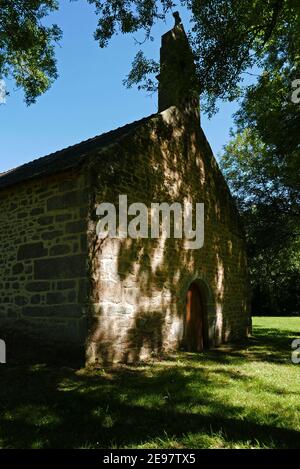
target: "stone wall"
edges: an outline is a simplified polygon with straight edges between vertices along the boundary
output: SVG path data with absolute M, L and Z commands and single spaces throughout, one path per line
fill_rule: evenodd
M 1 339 L 5 339 L 6 332 L 20 330 L 25 336 L 38 338 L 40 342 L 63 343 L 66 353 L 72 344 L 86 349 L 87 359 L 89 363 L 131 362 L 176 349 L 182 345 L 185 323 L 186 294 L 191 282 L 197 282 L 205 300 L 207 331 L 210 345 L 246 337 L 249 324 L 248 286 L 247 269 L 243 235 L 236 208 L 199 124 L 199 114 L 194 110 L 181 113 L 174 107 L 144 122 L 133 132 L 98 152 L 87 155 L 84 166 L 79 169 L 25 182 L 0 191 L 0 323 Z M 102 202 L 111 202 L 118 206 L 118 197 L 123 194 L 128 195 L 128 204 L 141 201 L 149 208 L 152 202 L 182 202 L 187 199 L 194 204 L 203 202 L 205 206 L 205 239 L 203 248 L 196 250 L 186 250 L 184 239 L 99 239 L 96 235 L 96 207 Z M 12 349 L 7 347 L 8 358 Z
M 182 344 L 187 291 L 191 282 L 197 281 L 205 297 L 207 328 L 210 345 L 246 337 L 249 319 L 247 269 L 243 235 L 237 212 L 225 182 L 199 124 L 199 115 L 194 112 L 181 113 L 175 108 L 171 108 L 139 128 L 134 135 L 122 140 L 121 144 L 111 147 L 100 160 L 92 159 L 90 169 L 95 194 L 90 209 L 90 221 L 88 238 L 91 276 L 93 285 L 91 303 L 92 325 L 87 353 L 89 362 L 135 361 L 167 351 L 177 349 Z M 182 202 L 186 197 L 193 203 L 205 202 L 205 246 L 199 250 L 186 250 L 182 239 L 150 239 L 100 240 L 95 237 L 97 219 L 95 215 L 97 205 L 103 202 L 111 202 L 118 206 L 118 195 L 128 195 L 128 204 L 143 201 L 149 208 L 152 202 Z
M 62 341 L 82 345 L 87 335 L 88 285 L 87 240 L 86 236 L 87 220 L 88 194 L 84 175 L 68 172 L 59 175 L 25 182 L 0 192 L 0 322 L 1 338 L 10 332 L 17 330 L 41 341 Z M 13 351 L 8 346 L 8 355 Z

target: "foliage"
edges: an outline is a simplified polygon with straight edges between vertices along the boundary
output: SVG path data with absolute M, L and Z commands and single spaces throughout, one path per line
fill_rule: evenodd
M 25 100 L 27 104 L 32 104 L 36 99 L 40 95 L 46 91 L 57 77 L 55 57 L 54 44 L 61 38 L 61 32 L 57 25 L 47 27 L 42 24 L 42 20 L 52 11 L 58 8 L 57 0 L 0 0 L 0 78 L 7 77 L 12 77 L 18 87 L 23 87 L 25 94 Z
M 300 51 L 299 34 L 300 27 L 299 8 L 295 5 L 295 17 L 289 16 L 286 12 L 286 21 L 278 24 L 261 61 L 261 74 L 255 83 L 247 88 L 239 110 L 235 117 L 236 129 L 231 141 L 225 148 L 221 161 L 222 168 L 237 199 L 242 213 L 247 234 L 247 241 L 253 290 L 253 306 L 256 313 L 300 312 L 300 213 L 299 209 L 300 197 L 300 150 L 299 146 L 300 104 L 292 101 L 291 97 L 293 80 L 298 76 L 300 65 Z M 281 2 L 283 8 L 287 8 L 290 2 Z
M 202 109 L 211 114 L 216 111 L 216 102 L 219 98 L 231 101 L 240 97 L 244 92 L 241 82 L 243 75 L 249 69 L 255 66 L 262 67 L 278 53 L 284 51 L 283 64 L 287 56 L 294 67 L 299 67 L 299 60 L 300 40 L 298 32 L 300 28 L 300 7 L 297 0 L 246 0 L 242 2 L 238 0 L 182 0 L 180 4 L 190 12 L 192 26 L 189 36 L 195 55 L 200 89 L 202 96 Z M 161 2 L 165 7 L 161 13 L 156 10 L 159 2 L 127 1 L 112 2 L 111 8 L 105 9 L 104 2 L 96 2 L 104 6 L 98 9 L 100 18 L 96 36 L 99 40 L 101 46 L 106 45 L 111 36 L 119 30 L 129 32 L 123 25 L 121 9 L 129 10 L 144 3 L 151 4 L 152 8 L 147 9 L 147 23 L 144 17 L 137 15 L 134 30 L 140 28 L 145 30 L 148 38 L 154 20 L 165 17 L 171 7 L 168 2 Z M 128 85 L 139 84 L 141 79 L 140 69 L 144 65 L 138 54 L 134 61 Z M 150 83 L 150 90 L 154 88 L 154 81 L 147 78 L 144 88 Z M 109 32 L 101 27 L 103 21 L 111 25 Z
M 159 73 L 159 65 L 153 60 L 147 59 L 142 51 L 139 51 L 136 56 L 134 60 L 132 65 L 132 69 L 124 83 L 128 88 L 132 87 L 134 84 L 138 84 L 138 89 L 142 89 L 150 93 L 155 92 L 157 88 L 156 85 L 150 77 L 151 75 Z
M 262 141 L 257 129 L 253 129 L 249 127 L 236 134 L 232 140 L 225 148 L 221 161 L 221 166 L 226 177 L 238 202 L 246 230 L 248 254 L 253 292 L 253 305 L 254 313 L 292 313 L 300 310 L 300 241 L 299 236 L 300 226 L 298 178 L 294 176 L 292 168 L 299 164 L 299 152 L 293 155 L 294 160 L 276 153 L 277 147 L 273 144 L 267 144 Z
M 242 94 L 240 83 L 243 73 L 256 64 L 260 66 L 264 61 L 278 52 L 278 48 L 291 58 L 294 66 L 299 66 L 299 0 L 209 0 L 87 0 L 94 8 L 99 21 L 94 36 L 101 47 L 106 47 L 115 34 L 133 34 L 139 31 L 144 33 L 145 41 L 152 39 L 152 29 L 155 23 L 164 20 L 176 8 L 181 8 L 189 13 L 191 20 L 190 38 L 195 54 L 203 106 L 210 114 L 216 110 L 216 102 L 217 98 L 233 100 Z M 27 103 L 34 102 L 37 96 L 45 91 L 57 76 L 54 53 L 54 43 L 59 40 L 61 32 L 57 26 L 46 27 L 42 25 L 42 20 L 52 11 L 58 8 L 58 2 L 54 0 L 0 0 L 0 77 L 12 75 L 19 86 L 24 87 Z M 133 66 L 127 81 L 128 86 L 135 85 L 152 92 L 156 86 L 154 78 L 159 65 L 151 59 L 146 58 L 140 49 L 133 62 Z
M 151 38 L 151 29 L 156 21 L 165 19 L 166 15 L 176 4 L 171 0 L 113 0 L 109 1 L 103 0 L 88 0 L 89 3 L 95 5 L 95 12 L 99 17 L 98 26 L 95 33 L 95 38 L 99 43 L 100 47 L 106 47 L 112 37 L 120 32 L 124 34 L 136 32 L 140 30 L 145 31 L 146 38 Z

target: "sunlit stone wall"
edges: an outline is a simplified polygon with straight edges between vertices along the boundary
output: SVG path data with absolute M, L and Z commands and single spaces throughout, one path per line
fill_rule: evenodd
M 190 111 L 181 114 L 176 108 L 171 108 L 141 126 L 135 133 L 107 151 L 100 160 L 91 160 L 90 170 L 95 196 L 91 205 L 89 227 L 90 269 L 92 281 L 91 314 L 91 326 L 87 350 L 88 362 L 134 361 L 159 355 L 165 351 L 176 350 L 182 345 L 187 291 L 192 281 L 198 281 L 205 297 L 207 326 L 210 346 L 214 346 L 227 341 L 246 337 L 249 323 L 248 304 L 248 283 L 243 234 L 235 206 L 200 126 L 198 112 Z M 128 204 L 141 201 L 149 208 L 152 202 L 183 202 L 186 198 L 194 204 L 203 202 L 205 206 L 205 239 L 203 248 L 196 250 L 186 250 L 184 239 L 129 239 L 97 239 L 96 234 L 96 207 L 102 202 L 110 202 L 118 206 L 118 197 L 123 194 L 128 195 Z

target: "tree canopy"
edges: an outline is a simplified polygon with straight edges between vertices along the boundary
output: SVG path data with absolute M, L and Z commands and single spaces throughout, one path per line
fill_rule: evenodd
M 278 34 L 274 35 L 260 63 L 262 69 L 256 83 L 246 88 L 239 110 L 235 116 L 236 129 L 229 144 L 225 148 L 221 160 L 222 169 L 238 201 L 246 229 L 248 250 L 254 298 L 253 303 L 256 312 L 266 312 L 271 313 L 300 311 L 300 152 L 299 139 L 300 117 L 300 104 L 292 99 L 293 88 L 292 83 L 299 73 L 299 11 L 295 18 L 278 28 Z
M 179 2 L 191 13 L 191 27 L 189 35 L 195 56 L 202 102 L 202 109 L 212 114 L 216 109 L 216 99 L 233 100 L 243 96 L 245 91 L 242 86 L 243 74 L 248 72 L 254 66 L 260 70 L 268 70 L 276 58 L 279 69 L 285 67 L 295 74 L 299 70 L 300 54 L 300 39 L 299 35 L 300 25 L 300 3 L 296 0 L 188 0 Z M 149 8 L 136 11 L 147 11 L 146 17 L 140 13 L 135 16 L 132 10 L 132 31 L 138 28 L 143 28 L 146 33 L 146 37 L 150 37 L 153 21 L 159 18 L 164 18 L 171 6 L 169 2 L 161 2 L 163 9 L 158 11 L 159 2 L 147 1 L 123 1 L 113 2 L 109 9 L 99 9 L 100 18 L 96 36 L 101 46 L 106 45 L 111 36 L 119 30 L 128 32 L 130 28 L 127 23 L 123 21 L 133 4 L 140 7 L 147 4 Z M 150 91 L 154 89 L 155 82 L 149 79 L 149 72 L 155 72 L 154 62 L 150 59 L 146 59 L 140 50 L 136 57 L 127 81 L 128 87 L 137 84 Z M 103 25 L 110 25 L 108 31 Z M 103 4 L 107 2 L 96 2 Z
M 243 73 L 254 65 L 266 67 L 269 60 L 282 53 L 281 61 L 299 69 L 300 36 L 299 12 L 300 6 L 298 0 L 217 0 L 108 0 L 87 0 L 95 9 L 99 21 L 94 35 L 101 48 L 106 47 L 113 36 L 119 33 L 130 34 L 140 31 L 145 33 L 145 40 L 151 39 L 153 25 L 158 21 L 162 21 L 177 7 L 185 9 L 190 13 L 191 19 L 190 38 L 196 58 L 199 83 L 202 94 L 202 100 L 206 110 L 214 112 L 217 98 L 232 100 L 241 95 L 240 81 Z M 34 102 L 37 96 L 46 91 L 57 76 L 55 57 L 55 43 L 61 38 L 61 30 L 57 25 L 47 26 L 43 25 L 43 19 L 60 6 L 58 0 L 0 0 L 0 78 L 12 75 L 18 86 L 23 87 L 27 104 Z M 156 73 L 158 65 L 150 58 L 144 57 L 142 45 L 133 62 L 133 66 L 127 80 L 128 87 L 136 84 L 142 88 L 153 90 L 156 82 L 151 79 L 151 73 Z
M 42 24 L 42 20 L 52 11 L 58 8 L 57 0 L 0 0 L 0 78 L 7 77 L 11 77 L 15 80 L 16 85 L 24 89 L 26 103 L 31 104 L 36 100 L 37 96 L 45 92 L 57 77 L 57 73 L 55 57 L 55 44 L 61 37 L 61 31 L 57 25 L 53 25 L 48 27 Z
M 255 313 L 292 313 L 300 310 L 300 231 L 299 192 L 290 181 L 291 174 L 283 158 L 280 160 L 273 146 L 263 142 L 258 130 L 247 128 L 234 134 L 230 143 L 226 146 L 221 159 L 221 167 L 237 200 L 245 228 L 253 295 L 253 307 Z M 299 165 L 299 154 L 296 159 Z

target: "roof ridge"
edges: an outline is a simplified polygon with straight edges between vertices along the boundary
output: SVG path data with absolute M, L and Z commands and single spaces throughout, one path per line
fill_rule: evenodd
M 119 139 L 126 135 L 138 126 L 159 115 L 153 114 L 151 115 L 124 125 L 112 130 L 103 133 L 56 151 L 30 161 L 0 174 L 0 188 L 8 187 L 18 182 L 48 174 L 53 174 L 62 170 L 77 166 L 81 162 L 87 151 L 91 151 L 98 146 L 105 148 L 111 143 L 115 143 Z

